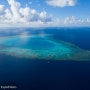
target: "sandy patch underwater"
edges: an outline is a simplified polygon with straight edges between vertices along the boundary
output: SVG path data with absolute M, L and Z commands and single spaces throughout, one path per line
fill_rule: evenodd
M 63 41 L 58 41 L 54 39 L 52 35 L 29 35 L 31 36 L 27 35 L 28 36 L 23 35 L 19 36 L 19 35 L 17 36 L 13 36 L 0 38 L 0 53 L 3 54 L 7 55 L 14 56 L 22 58 L 40 59 L 51 60 L 90 60 L 90 51 L 86 50 L 84 50 L 76 46 L 71 43 L 70 43 Z

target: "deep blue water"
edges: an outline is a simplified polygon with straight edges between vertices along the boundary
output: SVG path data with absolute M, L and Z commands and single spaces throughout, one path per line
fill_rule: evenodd
M 18 90 L 90 90 L 90 61 L 63 61 L 47 60 L 33 60 L 20 58 L 9 56 L 4 55 L 0 55 L 0 85 L 16 85 L 18 88 Z M 40 28 L 36 29 L 29 28 L 20 30 L 17 28 L 13 29 L 9 29 L 9 30 L 7 33 L 5 29 L 1 31 L 0 32 L 0 36 L 7 36 L 18 35 L 24 32 L 28 32 L 30 34 L 43 34 L 41 33 L 49 34 L 53 34 L 53 37 L 58 40 L 61 40 L 69 42 L 74 44 L 83 49 L 85 49 L 90 50 L 90 28 L 49 28 L 43 29 L 45 28 L 39 29 Z M 15 31 L 16 29 L 16 33 Z

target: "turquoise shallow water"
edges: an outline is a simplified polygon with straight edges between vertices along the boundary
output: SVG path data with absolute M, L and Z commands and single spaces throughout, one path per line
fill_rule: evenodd
M 39 50 L 43 50 L 53 48 L 55 45 L 55 43 L 51 41 L 44 37 L 40 36 L 27 36 L 21 37 L 23 36 L 20 37 L 16 36 L 18 37 L 9 38 L 5 40 L 2 41 L 1 44 L 13 47 L 26 48 L 26 49 Z
M 58 42 L 55 40 L 50 38 L 50 35 L 49 37 L 46 35 L 34 35 L 30 36 L 16 36 L 4 38 L 3 37 L 0 41 L 0 45 L 4 47 L 4 48 L 0 50 L 0 53 L 13 56 L 27 58 L 42 59 L 48 59 L 63 60 L 70 59 L 74 60 L 79 58 L 80 59 L 84 58 L 85 60 L 86 55 L 90 56 L 90 52 L 88 51 L 83 50 L 77 47 L 76 46 L 69 43 L 60 41 Z

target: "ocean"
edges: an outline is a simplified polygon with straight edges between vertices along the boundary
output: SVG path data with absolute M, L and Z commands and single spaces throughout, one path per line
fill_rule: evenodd
M 17 55 L 14 56 L 8 53 L 0 53 L 0 85 L 4 85 L 6 86 L 10 85 L 13 86 L 17 86 L 17 89 L 15 90 L 90 90 L 90 61 L 88 60 L 66 60 L 56 60 L 53 58 L 49 59 L 27 58 L 20 57 Z M 52 28 L 4 28 L 0 29 L 0 38 L 5 37 L 5 38 L 10 37 L 21 35 L 45 35 L 45 34 L 53 36 L 54 40 L 59 41 L 67 42 L 72 44 L 76 46 L 81 49 L 90 51 L 90 28 L 88 27 L 71 27 L 66 27 L 58 28 L 54 27 Z M 4 47 L 1 45 L 0 49 L 2 49 Z M 8 48 L 11 47 L 10 45 Z M 12 45 L 14 45 L 13 43 Z M 41 43 L 40 45 L 42 45 Z M 38 42 L 37 43 L 38 45 Z

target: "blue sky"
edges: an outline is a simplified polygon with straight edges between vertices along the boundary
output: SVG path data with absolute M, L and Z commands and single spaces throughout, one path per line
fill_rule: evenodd
M 30 22 L 34 21 L 35 24 L 35 21 L 34 18 L 36 18 L 36 20 L 41 22 L 45 22 L 44 24 L 46 23 L 46 20 L 48 22 L 49 21 L 53 22 L 53 24 L 51 24 L 49 23 L 49 25 L 51 25 L 52 26 L 55 23 L 55 19 L 57 23 L 57 18 L 58 18 L 58 21 L 60 23 L 60 26 L 63 25 L 61 22 L 64 22 L 64 21 L 61 21 L 63 19 L 63 20 L 66 20 L 67 22 L 71 20 L 71 22 L 68 23 L 66 23 L 68 25 L 71 24 L 72 27 L 72 21 L 74 25 L 74 21 L 75 21 L 75 25 L 78 25 L 78 23 L 80 23 L 80 25 L 82 25 L 83 26 L 83 22 L 84 22 L 84 25 L 89 25 L 89 22 L 90 22 L 90 0 L 0 0 L 0 5 L 4 5 L 5 8 L 8 8 L 11 13 L 10 14 L 12 14 L 12 17 L 13 17 L 13 14 L 11 10 L 11 4 L 13 5 L 15 5 L 15 4 L 12 4 L 13 1 L 14 3 L 18 2 L 21 5 L 20 8 L 26 8 L 27 7 L 30 8 L 32 10 L 34 9 L 37 13 L 30 17 L 29 18 L 31 21 Z M 39 17 L 41 12 L 43 12 L 43 14 L 45 16 Z M 22 12 L 19 12 L 26 17 Z M 31 17 L 33 17 L 33 16 L 37 16 L 32 19 Z M 64 1 L 68 2 L 65 4 Z M 16 10 L 16 11 L 20 11 L 20 10 Z M 38 13 L 39 16 L 36 15 Z M 14 14 L 14 18 L 16 18 Z M 37 18 L 36 17 L 39 17 L 39 19 Z M 2 9 L 2 6 L 1 6 L 1 9 Z M 50 20 L 50 18 L 52 19 Z M 78 19 L 78 21 L 76 21 Z M 18 22 L 17 20 L 16 22 Z M 78 22 L 77 24 L 76 22 Z M 5 15 L 2 15 L 5 16 Z M 11 2 L 9 3 L 9 2 Z M 58 4 L 58 3 L 60 3 Z M 14 7 L 15 8 L 15 6 Z M 46 12 L 46 14 L 45 13 Z M 48 14 L 46 15 L 46 14 Z M 18 17 L 18 18 L 20 18 Z M 39 20 L 39 19 L 41 19 Z M 82 20 L 80 21 L 80 20 Z M 87 22 L 88 21 L 88 23 Z M 17 24 L 15 23 L 15 24 Z M 54 2 L 54 3 L 53 2 Z M 11 4 L 10 4 L 11 3 Z M 68 4 L 67 4 L 68 3 Z M 12 6 L 13 7 L 13 6 Z M 18 6 L 17 7 L 18 7 Z M 22 10 L 23 11 L 23 10 Z M 2 13 L 2 12 L 1 12 Z M 4 13 L 4 12 L 3 13 Z M 1 15 L 1 14 L 0 14 Z M 30 18 L 31 18 L 31 19 Z M 25 19 L 26 20 L 26 19 Z M 87 20 L 88 19 L 88 20 Z M 13 21 L 13 20 L 12 20 Z M 40 21 L 41 20 L 41 21 Z M 59 21 L 60 21 L 60 22 Z M 82 24 L 81 23 L 82 23 Z M 86 23 L 86 24 L 85 24 Z M 59 24 L 58 25 L 59 25 Z
M 61 17 L 59 18 L 70 16 L 75 16 L 83 18 L 88 18 L 86 17 L 90 18 L 90 0 L 77 0 L 77 2 L 76 6 L 72 7 L 62 7 L 64 8 L 57 7 L 53 7 L 46 4 L 46 0 L 15 0 L 21 2 L 22 6 L 25 6 L 26 4 L 31 8 L 33 8 L 39 11 L 39 12 L 45 10 L 49 13 L 53 14 L 55 17 Z M 0 0 L 0 3 L 4 4 L 8 6 L 7 0 Z M 28 3 L 31 2 L 31 4 Z
M 45 9 L 48 13 L 52 13 L 55 17 L 61 17 L 59 18 L 70 16 L 76 16 L 81 18 L 85 18 L 90 17 L 90 11 L 89 13 L 90 7 L 90 0 L 78 0 L 76 5 L 72 7 L 64 7 L 62 8 L 58 7 L 54 7 L 47 5 L 45 0 L 39 0 L 37 1 L 39 2 L 34 2 L 38 0 L 36 0 L 27 0 L 27 1 L 31 1 L 32 2 L 31 7 L 37 9 L 39 12 L 39 10 L 42 11 L 44 7 Z M 25 2 L 26 2 L 26 1 L 22 0 Z M 40 6 L 37 5 L 40 4 Z

